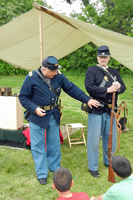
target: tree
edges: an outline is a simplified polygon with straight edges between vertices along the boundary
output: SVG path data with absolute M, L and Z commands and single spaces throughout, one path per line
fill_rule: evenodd
M 32 9 L 33 7 L 33 3 L 38 3 L 38 4 L 43 6 L 47 6 L 46 1 L 44 0 L 35 0 L 37 1 L 31 0 L 5 0 L 7 1 L 3 0 L 0 0 L 0 26 L 1 26 L 14 19 L 20 15 Z
M 106 29 L 110 30 L 126 35 L 130 34 L 132 32 L 133 24 L 133 1 L 131 0 L 125 0 L 123 4 L 123 0 L 100 0 L 102 1 L 97 0 L 91 3 L 90 2 L 89 0 L 82 0 L 82 3 L 83 1 L 85 7 L 82 9 L 82 13 L 78 14 L 77 14 L 78 19 L 94 24 Z M 74 18 L 76 15 L 73 15 Z
M 110 30 L 126 35 L 133 37 L 132 29 L 133 27 L 133 1 L 131 0 L 125 0 L 123 4 L 123 0 L 100 0 L 102 1 L 97 0 L 94 2 L 90 3 L 90 1 L 85 0 L 87 1 L 82 0 L 83 4 L 86 7 L 82 8 L 82 13 L 72 13 L 71 16 L 79 19 L 86 22 L 97 25 L 97 26 Z M 96 55 L 96 47 L 91 43 L 92 44 L 85 45 L 85 47 L 80 48 L 82 49 L 77 50 L 67 57 L 71 61 L 73 57 L 73 63 L 69 61 L 69 64 L 73 64 L 70 66 L 78 66 L 83 70 L 86 66 L 86 68 L 94 63 Z M 132 71 L 121 65 L 121 63 L 120 63 L 115 60 L 111 58 L 110 64 L 113 66 L 116 66 L 117 69 L 122 72 L 122 71 L 127 73 L 133 73 Z M 89 59 L 84 57 L 85 54 L 86 56 L 86 49 L 91 49 L 91 57 L 90 54 L 90 50 L 88 54 Z M 81 61 L 80 65 L 78 65 L 79 61 L 74 63 L 75 60 L 76 62 L 76 57 L 80 58 L 80 63 Z M 87 46 L 91 46 L 90 48 Z M 88 63 L 89 60 L 89 65 Z

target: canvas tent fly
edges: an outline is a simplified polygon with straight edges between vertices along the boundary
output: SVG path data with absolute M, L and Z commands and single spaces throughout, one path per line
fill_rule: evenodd
M 111 52 L 111 56 L 129 69 L 133 70 L 133 38 L 111 31 L 99 27 L 64 15 L 45 8 L 34 3 L 34 8 L 28 12 L 20 16 L 14 20 L 0 27 L 0 59 L 17 67 L 28 70 L 33 70 L 39 67 L 43 58 L 51 55 L 57 57 L 58 60 L 62 58 L 88 43 L 93 42 L 96 46 L 105 45 L 109 46 Z

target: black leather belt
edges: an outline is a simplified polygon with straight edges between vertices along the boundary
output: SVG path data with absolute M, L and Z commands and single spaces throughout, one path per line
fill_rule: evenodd
M 92 97 L 94 99 L 98 101 L 100 105 L 98 106 L 101 106 L 100 109 L 104 107 L 105 106 L 109 108 L 113 107 L 112 106 L 112 104 L 109 104 L 101 101 L 97 99 Z
M 38 106 L 44 110 L 49 110 L 53 109 L 58 105 L 56 104 L 52 105 L 46 106 Z
M 99 101 L 101 102 L 100 103 L 108 107 L 109 108 L 113 107 L 112 106 L 112 104 L 108 104 L 104 102 Z

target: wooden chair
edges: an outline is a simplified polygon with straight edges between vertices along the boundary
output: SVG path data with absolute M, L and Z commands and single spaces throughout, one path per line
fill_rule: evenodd
M 73 123 L 69 124 L 66 124 L 66 128 L 69 144 L 70 148 L 72 146 L 70 145 L 79 144 L 84 144 L 86 147 L 86 142 L 84 134 L 84 130 L 87 126 L 82 125 L 82 123 Z M 81 134 L 79 138 L 71 139 L 70 137 L 72 133 L 73 129 L 78 129 L 74 132 L 77 132 L 80 128 L 81 130 Z M 82 142 L 81 140 L 82 138 Z

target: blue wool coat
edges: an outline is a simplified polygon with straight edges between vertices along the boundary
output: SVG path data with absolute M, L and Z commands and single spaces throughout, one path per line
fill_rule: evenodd
M 57 101 L 57 97 L 55 93 L 49 87 L 39 76 L 36 72 L 37 71 L 33 71 L 31 76 L 27 75 L 19 93 L 19 99 L 22 106 L 32 113 L 28 118 L 29 121 L 42 127 L 46 129 L 49 123 L 50 118 L 52 113 L 55 115 L 57 123 L 60 124 L 60 117 L 59 110 L 57 106 L 53 109 L 46 111 L 46 115 L 43 117 L 38 116 L 35 112 L 35 111 L 38 106 L 44 106 L 53 105 L 58 102 Z M 61 73 L 56 73 L 58 74 L 51 79 L 51 84 L 56 90 L 58 94 L 59 97 L 61 93 L 61 89 L 63 89 L 65 93 L 66 93 L 75 99 L 80 101 L 86 103 L 90 100 L 90 97 L 88 96 L 73 83 L 67 79 L 65 75 Z
M 86 89 L 90 96 L 99 101 L 104 102 L 108 104 L 112 104 L 112 93 L 107 93 L 107 88 L 111 86 L 113 81 L 109 76 L 105 75 L 105 74 L 100 68 L 95 65 L 96 66 L 92 66 L 87 69 L 85 79 L 85 85 Z M 115 101 L 115 105 L 117 108 L 117 104 L 118 94 L 122 94 L 126 89 L 125 85 L 120 76 L 120 75 L 116 69 L 109 67 L 108 71 L 113 77 L 115 76 L 117 77 L 117 81 L 121 84 L 121 88 L 120 91 L 116 92 Z M 111 109 L 106 106 L 103 109 L 99 110 L 96 108 L 94 106 L 91 113 L 97 114 L 99 115 L 105 112 L 107 112 L 110 116 L 111 114 Z M 105 76 L 107 76 L 108 81 L 106 83 L 104 87 L 99 87 L 102 81 Z

